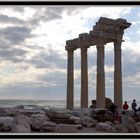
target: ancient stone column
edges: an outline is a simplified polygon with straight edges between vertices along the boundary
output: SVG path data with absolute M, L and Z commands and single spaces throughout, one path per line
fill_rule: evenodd
M 69 49 L 67 50 L 68 54 L 68 58 L 67 71 L 67 107 L 66 105 L 67 109 L 73 109 L 74 107 L 74 97 L 73 92 L 74 88 L 73 83 L 74 79 L 73 66 L 73 59 L 74 49 Z
M 88 70 L 87 57 L 87 47 L 82 47 L 81 50 L 81 108 L 88 108 L 88 73 L 87 68 Z
M 96 107 L 99 108 L 104 108 L 105 106 L 105 80 L 104 65 L 104 44 L 97 44 L 97 82 L 96 87 L 97 85 L 96 92 Z
M 114 69 L 114 102 L 118 107 L 119 108 L 121 109 L 122 107 L 122 76 L 121 61 L 121 42 L 114 42 L 114 56 L 115 54 L 114 62 L 114 66 L 115 64 Z

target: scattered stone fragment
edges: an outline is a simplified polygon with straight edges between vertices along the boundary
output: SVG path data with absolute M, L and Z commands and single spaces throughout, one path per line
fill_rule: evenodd
M 13 117 L 0 117 L 0 131 L 10 131 L 12 127 L 13 119 L 14 121 Z
M 56 127 L 55 132 L 58 133 L 76 133 L 79 126 L 73 125 L 64 124 L 60 124 Z
M 24 115 L 19 114 L 21 115 L 16 115 L 14 118 L 12 125 L 12 132 L 15 133 L 31 133 L 31 126 L 30 128 L 31 122 L 30 118 Z
M 83 118 L 82 116 L 81 122 L 83 126 L 87 127 L 91 127 L 95 126 L 98 122 L 98 121 L 89 116 L 84 116 Z
M 129 131 L 128 130 L 124 125 L 120 124 L 116 124 L 115 126 L 114 124 L 114 127 L 117 133 L 128 133 Z
M 108 124 L 103 122 L 99 122 L 96 126 L 95 130 L 98 131 L 100 131 L 106 133 L 115 133 L 117 131 L 115 129 Z

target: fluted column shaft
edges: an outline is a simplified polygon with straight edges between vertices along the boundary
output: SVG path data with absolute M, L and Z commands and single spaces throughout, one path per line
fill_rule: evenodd
M 81 108 L 88 108 L 88 71 L 86 70 L 88 70 L 87 55 L 87 47 L 83 47 L 82 49 L 81 47 Z
M 114 62 L 114 66 L 115 64 L 114 69 L 114 102 L 117 106 L 117 107 L 121 109 L 122 107 L 122 75 L 121 60 L 121 42 L 115 42 L 114 45 L 114 56 L 115 54 Z
M 96 107 L 99 108 L 104 108 L 105 106 L 105 80 L 104 65 L 104 44 L 98 44 L 97 47 L 97 82 L 96 86 L 97 84 L 96 93 Z
M 73 66 L 74 65 L 73 62 L 73 58 L 74 50 L 72 49 L 68 50 L 67 49 L 68 54 L 68 58 L 67 71 L 67 109 L 73 109 L 74 107 L 74 97 L 73 92 L 74 88 L 73 83 L 74 79 Z

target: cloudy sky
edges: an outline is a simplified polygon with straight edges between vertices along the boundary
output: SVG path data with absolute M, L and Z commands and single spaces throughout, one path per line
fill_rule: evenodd
M 125 42 L 122 45 L 122 64 L 123 86 L 123 96 L 124 100 L 131 100 L 135 98 L 140 101 L 140 6 L 121 6 L 117 7 L 113 6 L 108 7 L 106 6 L 60 6 L 62 5 L 54 6 L 45 6 L 0 6 L 0 99 L 46 99 L 44 100 L 52 99 L 65 100 L 66 98 L 67 65 L 67 53 L 65 50 L 65 41 L 71 39 L 76 38 L 80 33 L 89 32 L 101 16 L 115 19 L 118 18 L 125 18 L 127 21 L 132 23 L 131 27 L 125 30 L 124 37 Z M 113 99 L 113 88 L 114 54 L 114 48 L 112 43 L 105 45 L 105 60 L 106 96 Z M 96 98 L 96 46 L 91 46 L 88 50 L 89 97 L 90 100 Z M 74 53 L 74 91 L 75 91 L 74 95 L 76 100 L 80 100 L 80 50 L 76 50 Z

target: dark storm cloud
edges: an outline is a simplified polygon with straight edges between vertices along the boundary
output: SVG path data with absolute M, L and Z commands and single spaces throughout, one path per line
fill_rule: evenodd
M 0 38 L 0 47 L 1 51 L 3 49 L 8 49 L 10 45 L 9 42 L 8 43 L 5 39 L 4 41 L 3 38 Z
M 31 37 L 31 30 L 28 28 L 24 26 L 20 27 L 19 27 L 13 26 L 15 27 L 7 27 L 0 30 L 1 35 L 5 40 L 10 41 L 11 45 L 19 44 L 25 40 L 27 38 Z
M 8 60 L 16 63 L 19 62 L 23 61 L 24 59 L 24 55 L 28 52 L 24 50 L 22 48 L 22 43 L 24 43 L 25 39 L 28 38 L 32 37 L 31 32 L 31 30 L 26 27 L 22 26 L 23 27 L 19 27 L 13 26 L 15 27 L 8 27 L 0 29 L 0 56 L 1 60 Z M 15 45 L 21 45 L 21 49 L 16 48 L 12 47 Z
M 43 6 L 45 7 L 41 6 L 43 7 L 31 7 L 34 8 L 36 10 L 37 10 L 34 17 L 29 21 L 30 23 L 31 24 L 37 26 L 39 25 L 40 21 L 45 21 L 43 22 L 55 20 L 56 19 L 61 19 L 62 17 L 62 13 L 65 11 L 70 17 L 70 15 L 74 15 L 82 10 L 88 7 L 86 6 L 80 6 L 82 7 L 76 6 Z M 45 8 L 45 10 L 43 11 L 41 11 L 41 8 Z
M 53 6 L 51 7 L 47 7 L 46 10 L 46 14 L 49 13 L 51 15 L 55 14 L 53 13 L 58 14 L 62 14 L 64 10 L 68 15 L 73 15 L 81 11 L 82 10 L 86 9 L 87 7 L 87 6 Z M 89 8 L 89 5 L 88 7 Z
M 32 26 L 36 25 L 34 26 L 38 26 L 41 20 L 42 21 L 49 21 L 57 19 L 61 19 L 61 15 L 63 10 L 62 9 L 64 8 L 59 7 L 61 8 L 45 7 L 45 10 L 46 11 L 41 11 L 41 8 L 44 8 L 44 7 L 31 7 L 34 8 L 36 11 L 35 15 L 34 13 L 35 16 L 29 20 L 29 24 L 33 25 Z
M 24 22 L 24 21 L 19 19 L 15 17 L 10 17 L 6 15 L 0 14 L 0 23 L 6 23 L 19 24 L 23 24 Z
M 27 61 L 27 62 L 32 64 L 33 65 L 37 68 L 44 68 L 53 67 L 65 69 L 66 67 L 66 59 L 65 59 L 61 56 L 62 55 L 58 53 L 58 51 L 50 49 L 48 52 L 42 52 L 35 56 L 30 60 Z
M 12 49 L 0 49 L 0 59 L 3 60 L 8 60 L 16 63 L 22 61 L 23 61 L 24 58 L 23 57 L 26 53 L 26 51 L 21 49 L 14 48 Z

